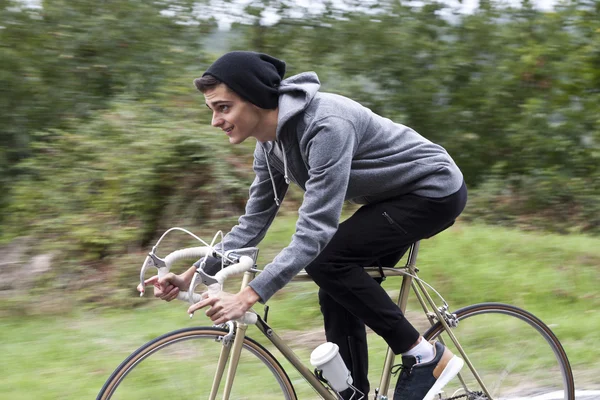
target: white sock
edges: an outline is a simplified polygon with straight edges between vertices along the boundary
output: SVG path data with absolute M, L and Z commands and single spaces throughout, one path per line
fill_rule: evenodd
M 421 363 L 425 363 L 433 360 L 434 356 L 434 349 L 433 345 L 426 340 L 422 339 L 417 345 L 401 355 L 406 356 L 412 356 L 416 358 L 417 364 Z

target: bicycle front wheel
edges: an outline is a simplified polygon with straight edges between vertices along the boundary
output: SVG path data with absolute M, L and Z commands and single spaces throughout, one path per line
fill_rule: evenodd
M 96 399 L 100 400 L 112 399 L 143 400 L 172 398 L 191 399 L 209 399 L 220 354 L 223 347 L 221 339 L 229 332 L 223 329 L 208 327 L 198 327 L 179 330 L 161 336 L 149 342 L 130 355 L 113 373 L 106 382 Z M 271 353 L 254 340 L 246 337 L 244 342 L 231 393 L 230 399 L 284 399 L 295 400 L 296 396 L 289 378 L 281 366 Z M 217 398 L 221 398 L 226 379 L 224 375 L 220 384 Z
M 456 312 L 459 322 L 457 327 L 452 330 L 491 397 L 482 393 L 481 386 L 466 363 L 459 376 L 445 387 L 442 399 L 464 394 L 468 400 L 503 399 L 512 399 L 574 400 L 574 383 L 571 368 L 564 349 L 552 331 L 541 321 L 533 315 L 517 307 L 498 303 L 483 303 L 462 308 Z M 444 330 L 443 326 L 438 322 L 425 333 L 424 337 L 428 340 L 443 338 L 444 343 L 457 355 L 461 355 Z

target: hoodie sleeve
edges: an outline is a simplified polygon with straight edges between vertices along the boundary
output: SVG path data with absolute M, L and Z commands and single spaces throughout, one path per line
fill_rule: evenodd
M 317 122 L 300 144 L 307 157 L 309 168 L 309 178 L 306 184 L 306 190 L 302 206 L 300 207 L 296 230 L 288 247 L 281 251 L 250 284 L 260 297 L 262 302 L 266 302 L 271 296 L 285 285 L 299 272 L 317 257 L 329 242 L 337 230 L 350 175 L 351 165 L 357 142 L 354 126 L 343 118 L 330 116 Z
M 254 162 L 253 166 L 256 176 L 249 190 L 249 199 L 246 204 L 245 210 L 245 214 L 239 218 L 238 223 L 224 238 L 223 245 L 226 250 L 243 248 L 256 246 L 264 237 L 278 210 L 278 207 L 275 202 L 272 184 L 261 145 L 258 142 L 254 153 Z M 277 189 L 281 201 L 286 193 L 288 187 L 282 174 L 273 169 L 273 179 Z

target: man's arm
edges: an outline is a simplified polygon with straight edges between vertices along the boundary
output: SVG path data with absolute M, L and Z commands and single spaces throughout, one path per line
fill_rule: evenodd
M 351 122 L 339 117 L 329 117 L 321 121 L 317 121 L 310 137 L 305 138 L 307 142 L 300 144 L 308 154 L 309 174 L 303 203 L 300 209 L 295 233 L 289 246 L 282 250 L 268 266 L 250 284 L 263 302 L 268 300 L 272 295 L 286 284 L 301 270 L 313 261 L 329 242 L 337 230 L 349 180 L 352 161 L 357 143 L 356 131 Z
M 244 215 L 239 218 L 238 223 L 225 237 L 223 242 L 225 249 L 233 249 L 256 246 L 264 237 L 278 210 L 278 207 L 274 200 L 275 196 L 273 189 L 273 185 L 266 165 L 267 161 L 264 154 L 260 143 L 257 144 L 254 154 L 254 162 L 253 166 L 256 176 L 249 190 L 249 199 L 247 202 Z M 288 188 L 288 185 L 285 181 L 283 175 L 276 170 L 272 168 L 273 177 L 280 199 L 283 199 Z
M 279 208 L 274 201 L 273 185 L 268 170 L 265 157 L 262 150 L 260 143 L 257 144 L 254 155 L 254 160 L 253 169 L 256 175 L 254 180 L 249 190 L 249 198 L 246 204 L 245 213 L 239 219 L 237 225 L 232 228 L 230 232 L 225 235 L 223 242 L 214 247 L 227 249 L 228 250 L 256 246 L 264 237 L 268 229 L 276 215 Z M 288 186 L 282 174 L 272 168 L 273 176 L 277 188 L 277 192 L 281 200 L 285 196 Z M 193 265 L 197 267 L 200 265 L 200 259 Z

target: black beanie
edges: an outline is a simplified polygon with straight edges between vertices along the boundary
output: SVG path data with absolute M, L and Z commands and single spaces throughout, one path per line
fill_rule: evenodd
M 263 109 L 274 109 L 278 107 L 278 87 L 285 74 L 285 62 L 266 54 L 246 51 L 233 51 L 225 54 L 215 61 L 202 76 L 210 75 L 218 79 L 243 98 Z

